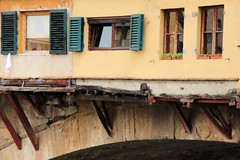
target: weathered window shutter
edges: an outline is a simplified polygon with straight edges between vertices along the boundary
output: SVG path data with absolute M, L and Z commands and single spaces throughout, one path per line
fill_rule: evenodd
M 84 18 L 82 17 L 70 17 L 69 20 L 69 44 L 68 42 L 69 46 L 69 51 L 83 51 L 83 32 Z
M 15 11 L 11 12 L 2 12 L 1 15 L 1 54 L 6 54 L 10 53 L 13 54 L 17 54 L 17 12 Z
M 49 35 L 50 39 L 50 46 L 49 48 L 50 54 L 66 54 L 67 52 L 67 10 L 65 9 L 61 9 L 57 10 L 50 10 L 50 31 Z
M 142 14 L 134 14 L 136 15 L 131 15 L 131 19 L 130 34 L 130 42 L 129 47 L 130 45 L 130 50 L 142 50 L 143 46 L 143 37 L 144 21 L 144 15 Z

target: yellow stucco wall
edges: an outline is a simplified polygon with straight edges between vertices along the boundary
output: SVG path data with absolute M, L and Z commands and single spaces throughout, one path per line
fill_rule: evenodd
M 22 16 L 21 12 L 26 11 L 37 11 L 55 9 L 67 9 L 69 17 L 71 15 L 72 7 L 72 0 L 0 0 L 0 12 L 14 11 L 18 11 L 18 54 L 11 56 L 11 62 L 12 66 L 9 73 L 5 73 L 6 58 L 8 57 L 5 55 L 0 55 L 0 77 L 3 78 L 39 78 L 37 77 L 44 78 L 67 78 L 72 76 L 72 53 L 68 53 L 67 55 L 51 55 L 48 53 L 42 54 L 44 53 L 24 53 L 22 49 L 22 32 L 23 34 L 22 27 Z
M 240 19 L 239 0 L 180 0 L 169 0 L 165 1 L 159 0 L 123 0 L 119 1 L 115 0 L 106 0 L 102 1 L 96 0 L 73 0 L 73 8 L 72 15 L 76 17 L 80 16 L 85 18 L 84 35 L 84 52 L 73 52 L 73 76 L 86 78 L 90 77 L 101 78 L 133 78 L 154 79 L 171 78 L 169 79 L 198 78 L 203 79 L 240 78 L 240 73 L 238 69 L 240 66 L 240 50 L 237 46 L 240 42 Z M 88 30 L 89 26 L 86 19 L 88 17 L 98 17 L 117 16 L 130 15 L 133 14 L 144 14 L 145 19 L 144 24 L 144 36 L 143 51 L 116 50 L 114 51 L 88 51 Z M 224 5 L 224 18 L 223 41 L 223 59 L 218 59 L 200 60 L 196 57 L 200 47 L 200 37 L 201 11 L 200 7 L 212 5 Z M 184 55 L 183 60 L 160 60 L 160 57 L 163 52 L 163 21 L 164 9 L 177 9 L 183 7 L 185 12 L 184 29 Z

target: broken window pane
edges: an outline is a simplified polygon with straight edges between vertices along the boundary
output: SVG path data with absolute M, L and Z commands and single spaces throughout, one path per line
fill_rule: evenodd
M 31 51 L 45 51 L 49 50 L 49 15 L 39 15 L 37 16 L 27 16 L 27 33 L 26 46 L 26 50 Z
M 210 33 L 206 33 L 208 34 L 204 34 L 204 54 L 211 54 L 212 52 L 212 34 Z
M 217 11 L 217 31 L 223 31 L 223 15 L 224 11 L 223 13 L 223 8 L 218 8 Z
M 112 37 L 112 28 L 111 24 L 104 24 L 102 25 L 95 25 L 93 28 L 93 36 L 92 47 L 111 47 Z
M 223 33 L 217 33 L 216 38 L 217 38 L 216 43 L 216 54 L 221 54 L 222 52 L 222 43 L 223 37 Z
M 114 47 L 129 47 L 130 31 L 130 23 L 116 23 L 115 26 L 114 41 Z
M 184 25 L 184 12 L 180 11 L 178 11 L 178 33 L 183 33 Z
M 213 29 L 213 19 L 214 9 L 206 9 L 205 12 L 205 31 L 212 31 Z

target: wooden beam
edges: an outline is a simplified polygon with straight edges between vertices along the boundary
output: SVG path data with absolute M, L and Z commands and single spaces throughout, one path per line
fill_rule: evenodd
M 1 106 L 0 107 L 0 116 L 3 122 L 11 135 L 18 149 L 21 150 L 22 148 L 22 144 L 20 139 L 17 134 L 12 125 L 6 116 Z
M 23 94 L 23 95 L 28 102 L 32 105 L 34 111 L 37 115 L 38 116 L 43 118 L 43 113 L 39 106 L 34 102 L 29 94 Z
M 176 112 L 178 117 L 179 117 L 180 122 L 181 122 L 183 127 L 184 127 L 186 133 L 190 134 L 191 133 L 191 129 L 189 128 L 191 128 L 189 124 L 188 124 L 184 115 L 181 109 L 178 105 L 177 103 L 173 103 L 175 111 Z
M 16 95 L 9 93 L 8 96 L 9 99 L 19 118 L 27 134 L 30 139 L 31 143 L 32 142 L 33 146 L 37 152 L 38 149 L 39 150 L 38 140 L 33 130 L 33 129 L 30 124 L 20 104 L 16 96 Z
M 224 119 L 224 123 L 223 122 L 222 118 L 223 118 L 222 116 L 220 117 L 215 118 L 213 114 L 209 111 L 209 107 L 201 107 L 200 106 L 201 110 L 210 122 L 222 135 L 228 139 L 232 139 L 232 135 L 231 134 L 232 132 L 229 127 L 225 128 L 226 124 L 223 124 L 226 123 Z M 219 120 L 221 124 L 222 125 L 220 125 L 216 119 L 220 119 Z M 219 114 L 218 112 L 217 114 Z
M 110 124 L 111 124 L 110 121 L 108 114 L 105 107 L 105 109 L 104 108 L 105 115 L 103 114 L 101 110 L 96 101 L 92 101 L 91 105 L 92 105 L 98 116 L 104 128 L 109 136 L 112 137 L 112 133 L 111 129 L 112 131 Z M 105 104 L 103 105 L 105 106 Z

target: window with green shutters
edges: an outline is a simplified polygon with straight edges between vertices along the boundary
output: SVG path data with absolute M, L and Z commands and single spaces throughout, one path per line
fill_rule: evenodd
M 13 54 L 17 54 L 17 12 L 15 11 L 11 12 L 2 12 L 1 15 L 1 54 L 6 54 L 10 53 Z
M 50 42 L 50 46 L 49 48 L 50 54 L 66 54 L 67 52 L 67 10 L 65 9 L 62 9 L 58 10 L 50 10 L 50 31 L 49 36 Z
M 69 46 L 69 51 L 83 51 L 83 32 L 84 18 L 82 17 L 70 17 L 69 20 L 69 44 L 68 42 Z
M 130 16 L 106 17 L 92 18 L 88 18 L 89 30 L 89 41 L 88 46 L 90 50 L 142 50 L 143 46 L 143 35 L 144 15 L 142 14 L 138 14 Z
M 130 50 L 142 50 L 143 48 L 143 37 L 144 21 L 144 15 L 142 14 L 134 14 L 136 15 L 132 15 L 131 18 L 130 35 Z

